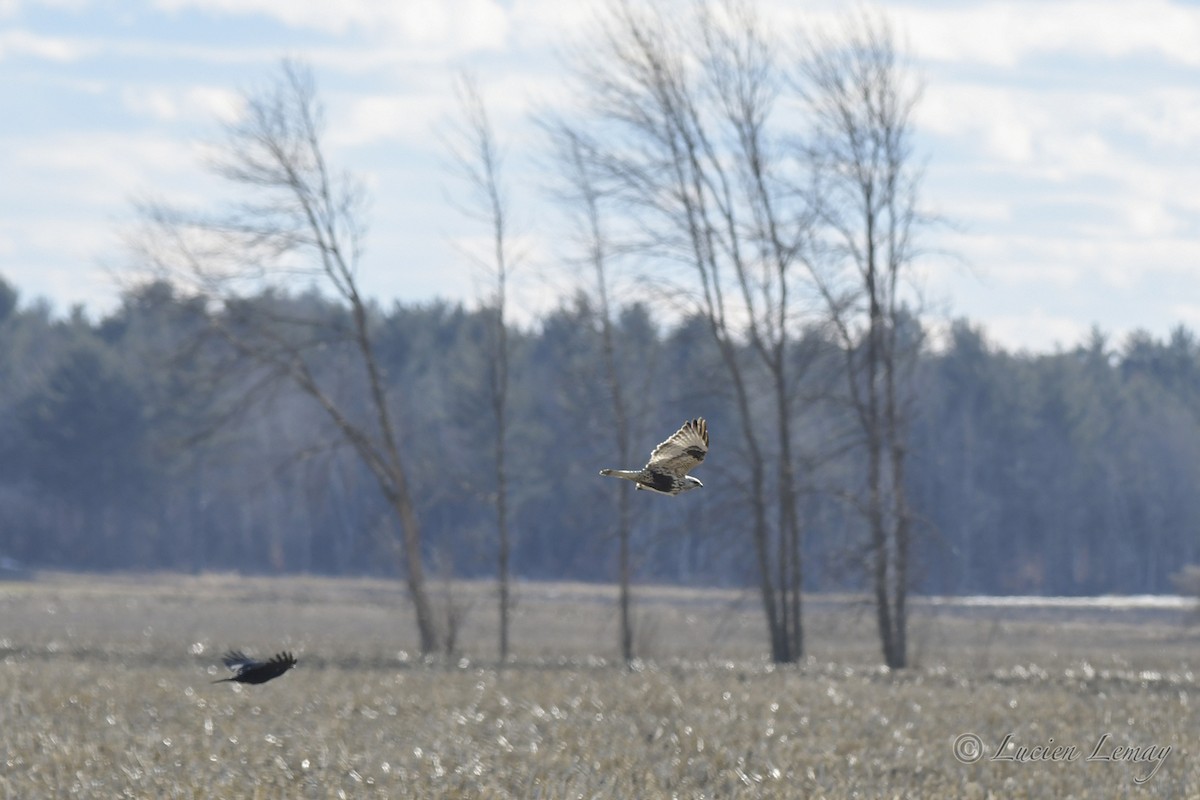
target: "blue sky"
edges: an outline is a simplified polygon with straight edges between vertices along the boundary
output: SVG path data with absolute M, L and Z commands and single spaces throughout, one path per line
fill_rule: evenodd
M 331 158 L 366 179 L 372 199 L 365 277 L 368 290 L 383 301 L 478 297 L 480 275 L 465 254 L 483 234 L 450 200 L 460 188 L 448 175 L 436 129 L 453 110 L 453 75 L 466 66 L 477 73 L 496 128 L 507 144 L 516 215 L 530 265 L 517 286 L 517 301 L 532 311 L 566 286 L 559 264 L 564 251 L 530 165 L 538 140 L 526 117 L 531 105 L 562 95 L 554 49 L 577 34 L 590 15 L 586 4 L 538 0 L 340 0 L 48 0 L 0 0 L 0 275 L 17 286 L 25 300 L 47 297 L 60 312 L 79 302 L 95 315 L 112 307 L 118 292 L 110 270 L 122 263 L 120 236 L 138 196 L 204 204 L 219 190 L 199 162 L 224 121 L 237 114 L 239 94 L 273 77 L 282 56 L 297 56 L 312 64 L 328 114 Z M 1200 4 L 1161 2 L 913 2 L 878 3 L 906 39 L 927 87 L 917 115 L 918 145 L 927 162 L 923 201 L 952 223 L 927 237 L 931 248 L 954 255 L 924 263 L 924 288 L 936 317 L 968 316 L 1002 346 L 1040 351 L 1076 344 L 1095 324 L 1115 338 L 1141 327 L 1161 336 L 1180 322 L 1200 331 Z M 804 21 L 828 19 L 837 3 L 762 1 L 765 12 L 778 15 L 780 31 Z

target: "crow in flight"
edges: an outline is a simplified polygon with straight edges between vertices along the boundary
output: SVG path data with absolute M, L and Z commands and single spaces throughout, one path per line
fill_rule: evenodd
M 233 677 L 218 680 L 213 683 L 230 681 L 253 684 L 261 684 L 280 676 L 296 665 L 298 660 L 289 652 L 282 652 L 267 661 L 261 661 L 248 657 L 240 651 L 232 650 L 223 656 L 222 660 L 226 667 L 236 672 Z
M 634 482 L 638 490 L 646 490 L 669 495 L 675 495 L 704 486 L 701 482 L 687 473 L 702 462 L 707 454 L 709 438 L 706 421 L 702 418 L 696 418 L 687 422 L 674 434 L 655 448 L 647 464 L 640 470 L 602 469 L 600 475 L 622 478 Z

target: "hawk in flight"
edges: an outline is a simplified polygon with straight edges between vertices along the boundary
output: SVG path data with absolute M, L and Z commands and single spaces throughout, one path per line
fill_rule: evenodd
M 282 652 L 267 661 L 260 661 L 249 657 L 240 651 L 232 650 L 223 656 L 222 660 L 226 667 L 235 672 L 233 677 L 218 680 L 212 682 L 236 682 L 254 684 L 261 684 L 280 676 L 295 666 L 298 662 L 290 652 Z
M 685 423 L 680 429 L 654 449 L 647 464 L 640 470 L 602 469 L 600 475 L 622 478 L 634 482 L 638 490 L 646 490 L 669 495 L 676 495 L 704 485 L 700 481 L 687 473 L 701 463 L 707 454 L 709 438 L 706 421 L 701 417 Z

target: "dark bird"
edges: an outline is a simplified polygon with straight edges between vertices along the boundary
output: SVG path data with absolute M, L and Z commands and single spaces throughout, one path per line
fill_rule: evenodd
M 622 478 L 634 482 L 638 490 L 646 490 L 669 495 L 675 495 L 703 486 L 702 482 L 687 473 L 701 463 L 707 454 L 709 438 L 706 421 L 702 418 L 696 418 L 685 423 L 680 429 L 654 449 L 647 464 L 640 470 L 602 469 L 600 475 Z
M 290 652 L 282 652 L 267 661 L 261 661 L 248 657 L 240 651 L 232 650 L 223 656 L 222 660 L 226 667 L 236 672 L 233 677 L 218 680 L 213 683 L 230 681 L 253 684 L 261 684 L 280 676 L 295 666 L 298 662 Z

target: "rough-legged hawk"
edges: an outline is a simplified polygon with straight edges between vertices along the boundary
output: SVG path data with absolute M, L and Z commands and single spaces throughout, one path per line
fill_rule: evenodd
M 232 650 L 223 656 L 222 660 L 226 667 L 236 672 L 233 677 L 217 680 L 212 683 L 229 681 L 253 684 L 261 684 L 280 676 L 296 665 L 297 661 L 291 653 L 285 652 L 280 653 L 267 661 L 260 661 L 249 657 L 240 651 Z
M 701 482 L 687 473 L 703 461 L 707 453 L 709 440 L 706 421 L 702 418 L 696 418 L 686 423 L 674 434 L 655 448 L 647 464 L 640 470 L 602 469 L 599 474 L 631 480 L 635 483 L 638 490 L 647 490 L 663 494 L 674 495 L 703 486 Z

